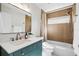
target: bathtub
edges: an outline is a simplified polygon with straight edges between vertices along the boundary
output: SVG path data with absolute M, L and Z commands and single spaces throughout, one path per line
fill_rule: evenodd
M 75 56 L 74 51 L 73 47 L 72 49 L 72 44 L 70 44 L 62 42 L 53 41 L 47 40 L 46 42 L 50 44 L 52 44 L 50 45 L 54 47 L 54 53 L 53 51 L 52 56 Z

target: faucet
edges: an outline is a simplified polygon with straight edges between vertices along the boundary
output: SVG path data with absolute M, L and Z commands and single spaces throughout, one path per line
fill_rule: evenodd
M 11 41 L 15 41 L 14 40 L 13 36 L 11 39 L 10 37 Z
M 21 33 L 17 33 L 16 36 L 16 40 L 21 39 L 20 34 Z

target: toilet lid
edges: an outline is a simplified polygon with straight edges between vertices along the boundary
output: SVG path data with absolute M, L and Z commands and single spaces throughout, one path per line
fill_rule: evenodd
M 51 49 L 54 49 L 54 47 L 50 44 L 46 42 L 43 42 L 43 47 Z

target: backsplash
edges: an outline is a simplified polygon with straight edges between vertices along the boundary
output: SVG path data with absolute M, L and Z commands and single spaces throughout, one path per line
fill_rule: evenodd
M 9 39 L 13 37 L 14 39 L 16 37 L 16 33 L 2 33 L 4 34 L 0 34 L 0 42 L 6 42 L 11 40 Z
M 16 38 L 17 33 L 0 33 L 0 42 L 6 42 L 11 41 L 11 38 L 17 39 Z M 25 35 L 25 32 L 20 32 L 19 31 L 20 35 Z

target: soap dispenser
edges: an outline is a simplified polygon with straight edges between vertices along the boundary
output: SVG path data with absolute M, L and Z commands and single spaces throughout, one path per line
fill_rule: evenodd
M 25 39 L 27 39 L 27 31 L 25 34 Z

